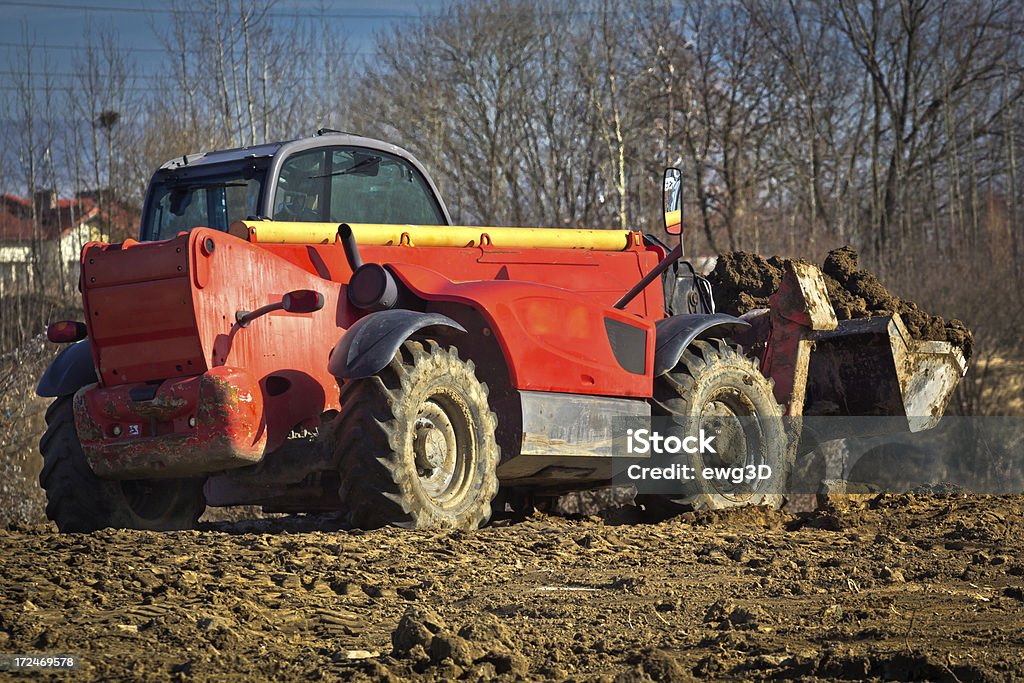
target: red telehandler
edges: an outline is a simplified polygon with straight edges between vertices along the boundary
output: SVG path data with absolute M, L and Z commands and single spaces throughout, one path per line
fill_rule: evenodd
M 553 493 L 606 485 L 613 477 L 610 425 L 615 417 L 681 416 L 755 420 L 762 427 L 743 431 L 748 464 L 772 466 L 775 477 L 743 490 L 712 480 L 685 481 L 677 496 L 701 507 L 778 502 L 801 439 L 777 418 L 805 414 L 901 414 L 912 431 L 934 425 L 964 369 L 963 358 L 949 344 L 912 342 L 897 316 L 837 323 L 816 268 L 793 266 L 766 312 L 742 319 L 715 312 L 710 286 L 680 259 L 683 250 L 634 231 L 506 228 L 452 226 L 447 209 L 421 163 L 397 146 L 354 135 L 327 133 L 300 140 L 182 157 L 165 164 L 152 176 L 138 241 L 87 244 L 82 253 L 80 284 L 86 320 L 50 325 L 51 341 L 72 342 L 44 373 L 37 392 L 53 399 L 41 445 L 48 514 L 64 532 L 109 527 L 172 529 L 192 527 L 207 505 L 256 504 L 269 511 L 342 511 L 351 525 L 474 528 L 488 521 L 497 492 Z M 669 233 L 679 234 L 679 171 L 666 171 L 666 211 Z

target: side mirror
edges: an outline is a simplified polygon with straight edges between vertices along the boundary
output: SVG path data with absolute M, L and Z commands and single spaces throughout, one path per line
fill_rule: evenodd
M 291 313 L 311 313 L 319 310 L 323 308 L 325 302 L 322 294 L 313 290 L 296 290 L 286 293 L 282 298 L 282 306 L 285 311 Z
M 266 305 L 251 311 L 243 310 L 238 310 L 234 316 L 239 327 L 246 327 L 254 320 L 272 311 L 283 310 L 290 313 L 311 313 L 322 309 L 325 303 L 324 295 L 313 290 L 294 290 L 283 295 L 281 301 Z
M 682 233 L 682 204 L 681 200 L 682 178 L 682 171 L 677 168 L 667 168 L 664 173 L 664 183 L 663 206 L 665 229 L 668 234 L 678 235 Z

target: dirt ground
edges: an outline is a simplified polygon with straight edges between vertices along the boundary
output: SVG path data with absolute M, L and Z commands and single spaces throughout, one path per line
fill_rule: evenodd
M 543 515 L 499 522 L 475 533 L 337 530 L 328 519 L 293 517 L 254 521 L 207 523 L 202 531 L 170 533 L 107 531 L 86 535 L 58 535 L 50 526 L 12 526 L 0 533 L 0 653 L 72 653 L 82 658 L 74 680 L 414 679 L 686 680 L 693 678 L 765 679 L 996 680 L 1024 679 L 1024 497 L 882 495 L 861 501 L 829 500 L 823 510 L 795 515 L 758 509 L 686 514 L 654 523 L 637 523 L 630 507 L 604 518 L 567 518 Z

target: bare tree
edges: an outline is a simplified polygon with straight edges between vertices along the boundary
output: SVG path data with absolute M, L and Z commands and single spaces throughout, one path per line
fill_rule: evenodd
M 874 0 L 868 3 L 839 0 L 835 20 L 851 54 L 858 60 L 870 85 L 871 118 L 870 165 L 871 222 L 875 252 L 879 257 L 921 238 L 916 217 L 908 202 L 926 170 L 945 159 L 954 178 L 975 186 L 981 177 L 963 178 L 959 164 L 966 161 L 968 177 L 980 137 L 995 128 L 1004 117 L 1004 108 L 1020 98 L 1019 82 L 1010 98 L 990 98 L 991 89 L 1011 68 L 1019 80 L 1019 39 L 1013 27 L 1018 26 L 1021 7 L 1011 0 L 992 0 L 978 3 L 907 0 Z M 963 232 L 964 226 L 949 226 Z
M 532 29 L 538 17 L 528 2 L 510 0 L 484 4 L 463 3 L 451 6 L 439 17 L 381 37 L 376 65 L 367 65 L 367 72 L 358 89 L 364 101 L 352 111 L 364 113 L 354 119 L 362 130 L 400 139 L 422 154 L 436 171 L 443 187 L 453 189 L 446 195 L 456 216 L 463 222 L 500 223 L 523 217 L 520 154 L 527 130 L 516 110 L 529 105 L 521 100 L 532 56 L 540 42 Z
M 25 275 L 27 281 L 18 285 L 30 285 L 33 292 L 40 292 L 45 288 L 46 262 L 44 251 L 45 236 L 40 213 L 44 207 L 39 199 L 49 193 L 42 191 L 46 184 L 46 161 L 53 146 L 52 125 L 39 113 L 49 111 L 43 107 L 43 103 L 51 104 L 55 87 L 49 57 L 37 47 L 34 40 L 25 28 L 21 45 L 11 60 L 19 67 L 13 79 L 15 90 L 15 104 L 21 129 L 16 146 L 17 153 L 16 174 L 28 198 L 28 211 L 31 223 L 31 237 L 29 241 L 29 258 Z

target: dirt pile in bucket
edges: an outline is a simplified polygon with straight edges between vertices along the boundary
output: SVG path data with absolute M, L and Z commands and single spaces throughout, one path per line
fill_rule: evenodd
M 921 310 L 916 303 L 904 300 L 889 292 L 872 273 L 858 268 L 858 254 L 852 247 L 846 246 L 829 252 L 822 266 L 829 297 L 839 320 L 853 319 L 898 313 L 913 337 L 922 340 L 947 341 L 961 349 L 969 362 L 973 349 L 973 334 L 961 321 L 944 319 Z M 720 256 L 708 278 L 714 288 L 717 310 L 734 315 L 740 315 L 754 309 L 767 307 L 769 297 L 778 289 L 789 260 L 775 256 L 767 258 L 746 252 L 732 252 Z

